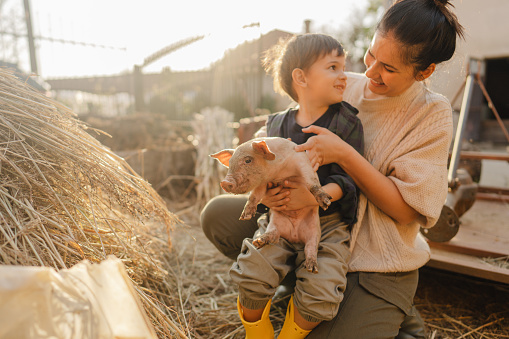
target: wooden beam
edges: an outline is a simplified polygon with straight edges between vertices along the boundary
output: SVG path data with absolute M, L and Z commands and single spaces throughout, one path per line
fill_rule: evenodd
M 509 284 L 509 269 L 498 267 L 482 261 L 480 258 L 450 252 L 436 249 L 432 249 L 431 259 L 427 264 L 427 266 L 480 278 L 499 282 Z
M 483 200 L 494 201 L 509 202 L 509 189 L 505 188 L 498 187 L 482 186 L 478 186 L 478 190 L 476 194 L 476 199 Z
M 509 228 L 508 203 L 477 200 L 472 207 L 460 219 L 461 224 L 458 232 L 454 238 L 447 242 L 443 243 L 428 242 L 431 248 L 431 259 L 427 266 L 504 283 L 509 283 L 509 267 L 501 268 L 486 261 L 494 262 L 493 258 L 499 258 L 500 262 L 509 258 Z M 484 191 L 491 191 L 487 187 Z
M 476 199 L 480 200 L 495 201 L 505 202 L 509 202 L 509 195 L 504 195 L 492 193 L 488 193 L 478 192 L 476 194 Z
M 457 253 L 464 254 L 471 256 L 495 258 L 509 256 L 509 238 L 503 236 L 503 234 L 499 235 L 493 235 L 489 233 L 489 229 L 483 230 L 482 225 L 468 226 L 461 225 L 456 236 L 447 242 L 441 242 L 443 243 L 428 241 L 431 248 Z
M 460 156 L 461 159 L 483 160 L 494 160 L 509 161 L 509 154 L 490 152 L 483 152 L 465 151 L 461 151 Z
M 467 243 L 454 238 L 447 242 L 437 242 L 427 241 L 431 248 L 438 249 L 446 251 L 480 257 L 495 258 L 509 255 L 496 250 L 494 250 L 484 244 L 474 243 Z
M 478 186 L 478 192 L 485 193 L 495 194 L 504 195 L 509 195 L 509 188 L 500 187 L 486 186 Z

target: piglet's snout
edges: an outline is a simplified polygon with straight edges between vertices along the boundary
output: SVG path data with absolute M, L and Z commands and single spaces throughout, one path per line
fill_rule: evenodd
M 226 180 L 221 181 L 220 186 L 227 192 L 232 192 L 235 186 L 232 182 L 225 179 Z

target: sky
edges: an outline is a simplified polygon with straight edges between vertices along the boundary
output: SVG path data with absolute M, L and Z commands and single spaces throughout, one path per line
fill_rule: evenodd
M 30 0 L 34 35 L 106 46 L 102 47 L 83 46 L 78 44 L 51 42 L 42 39 L 36 40 L 39 75 L 44 78 L 74 77 L 100 75 L 111 75 L 131 71 L 135 65 L 141 65 L 146 57 L 167 46 L 191 37 L 205 35 L 204 39 L 169 55 L 145 67 L 144 72 L 160 72 L 165 66 L 175 71 L 202 69 L 221 58 L 227 48 L 232 48 L 246 40 L 252 40 L 274 29 L 297 33 L 303 32 L 305 19 L 312 20 L 311 31 L 318 31 L 325 26 L 337 29 L 342 26 L 354 10 L 366 6 L 367 0 L 316 0 L 312 2 L 301 0 L 218 0 L 214 1 L 208 0 L 147 0 L 141 1 L 125 0 Z M 27 56 L 18 60 L 23 69 L 29 70 L 28 49 L 20 48 L 20 53 Z M 6 0 L 2 13 L 4 17 L 8 5 L 23 9 L 21 0 Z M 253 27 L 244 27 L 255 23 Z

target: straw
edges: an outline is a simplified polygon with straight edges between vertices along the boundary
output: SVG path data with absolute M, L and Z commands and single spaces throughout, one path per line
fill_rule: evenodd
M 105 147 L 86 132 L 87 126 L 78 120 L 72 111 L 28 86 L 6 68 L 0 68 L 0 263 L 9 265 L 46 266 L 58 269 L 69 268 L 84 259 L 94 262 L 99 262 L 112 254 L 122 260 L 160 337 L 187 337 L 178 316 L 170 310 L 179 302 L 178 297 L 172 296 L 174 289 L 167 271 L 160 260 L 164 256 L 171 256 L 170 230 L 181 221 L 167 209 L 164 202 L 150 185 L 131 169 L 125 161 Z

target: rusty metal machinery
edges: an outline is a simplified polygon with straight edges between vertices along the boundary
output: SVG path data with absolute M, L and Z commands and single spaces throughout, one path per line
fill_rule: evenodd
M 460 224 L 459 218 L 463 214 L 473 205 L 477 191 L 477 183 L 474 183 L 470 175 L 467 170 L 459 168 L 461 147 L 469 113 L 474 83 L 474 76 L 471 72 L 466 79 L 464 94 L 459 117 L 448 173 L 448 181 L 449 191 L 439 219 L 436 225 L 428 229 L 421 228 L 421 233 L 431 241 L 438 242 L 445 242 L 450 240 L 457 234 Z
M 429 229 L 421 228 L 421 233 L 431 241 L 438 242 L 444 242 L 453 238 L 459 230 L 460 222 L 459 218 L 474 204 L 478 188 L 478 184 L 474 182 L 466 169 L 460 168 L 457 171 L 457 176 L 453 187 L 450 187 L 447 197 L 440 216 L 435 226 Z
M 497 200 L 508 200 L 509 190 L 478 186 L 482 163 L 482 159 L 492 159 L 509 161 L 509 156 L 505 155 L 482 154 L 474 152 L 461 152 L 464 134 L 471 104 L 474 82 L 477 82 L 497 119 L 509 143 L 509 135 L 484 86 L 481 79 L 482 65 L 480 60 L 470 59 L 469 70 L 465 82 L 464 93 L 452 152 L 449 165 L 448 178 L 448 185 L 449 191 L 439 219 L 436 225 L 429 229 L 421 229 L 421 233 L 431 241 L 436 242 L 446 242 L 450 240 L 457 234 L 460 224 L 460 217 L 471 208 L 477 198 L 488 199 L 494 199 L 489 195 L 497 191 Z

